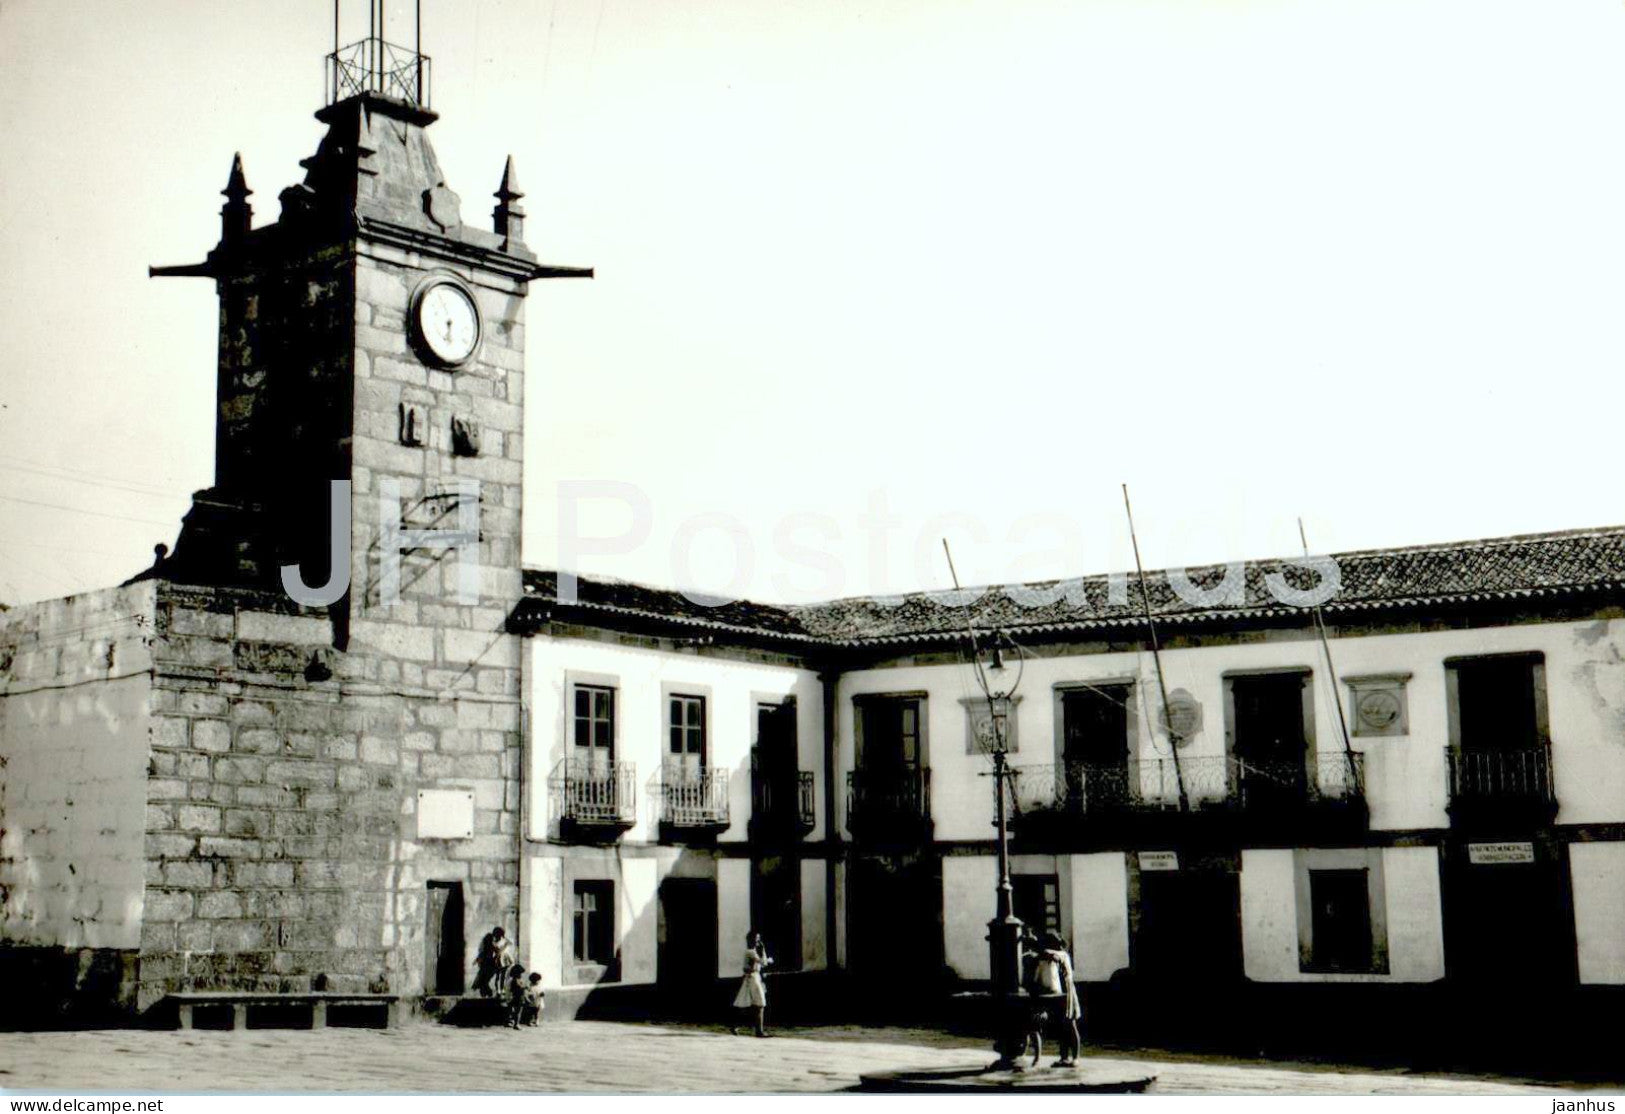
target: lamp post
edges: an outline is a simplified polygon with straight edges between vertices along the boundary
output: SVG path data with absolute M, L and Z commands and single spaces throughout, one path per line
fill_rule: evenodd
M 995 632 L 989 644 L 986 664 L 973 645 L 973 660 L 978 682 L 987 701 L 996 807 L 998 881 L 995 896 L 995 915 L 988 924 L 990 977 L 997 1020 L 996 1050 L 1000 1056 L 990 1070 L 1020 1070 L 1019 1059 L 1025 1039 L 1021 978 L 1021 937 L 1023 922 L 1014 915 L 1009 861 L 1008 805 L 1007 780 L 1015 776 L 1008 764 L 1009 717 L 1014 705 L 1013 697 L 1024 669 L 1024 657 L 1018 645 L 1000 630 Z M 1014 655 L 1017 664 L 1013 673 L 1006 659 Z

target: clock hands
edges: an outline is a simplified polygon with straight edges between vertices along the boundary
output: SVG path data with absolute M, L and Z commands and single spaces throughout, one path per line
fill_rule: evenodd
M 462 359 L 471 352 L 478 334 L 478 324 L 468 320 L 470 306 L 465 297 L 461 297 L 450 288 L 450 284 L 439 284 L 420 301 L 419 317 L 421 333 L 424 339 L 437 348 L 445 348 L 441 356 L 446 359 Z M 455 349 L 459 355 L 452 356 Z

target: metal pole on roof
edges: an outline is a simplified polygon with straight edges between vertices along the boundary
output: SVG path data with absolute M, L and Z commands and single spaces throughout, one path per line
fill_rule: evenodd
M 1127 486 L 1123 483 L 1122 490 L 1142 597 L 1143 610 L 1148 629 L 1164 716 L 1170 739 L 1170 746 L 1176 777 L 1179 803 L 1181 811 L 1189 811 L 1189 801 L 1183 777 L 1179 756 L 1181 736 L 1174 724 L 1160 652 L 1159 642 L 1151 612 L 1146 578 L 1141 560 Z
M 1314 618 L 1329 673 L 1350 779 L 1349 791 L 1359 790 L 1359 777 L 1337 675 L 1333 661 L 1321 605 L 1316 603 L 1313 609 Z M 1310 556 L 1303 521 L 1300 515 L 1298 524 L 1304 557 Z

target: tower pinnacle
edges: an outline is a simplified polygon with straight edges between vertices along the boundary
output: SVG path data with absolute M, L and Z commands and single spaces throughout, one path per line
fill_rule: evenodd
M 510 154 L 507 158 L 501 182 L 495 194 L 498 204 L 493 211 L 493 228 L 496 234 L 503 237 L 503 247 L 506 251 L 512 244 L 523 244 L 523 225 L 525 214 L 519 202 L 524 196 L 518 182 L 513 158 Z
M 252 222 L 252 207 L 246 199 L 253 193 L 246 183 L 240 152 L 235 154 L 226 187 L 220 192 L 227 200 L 221 211 L 222 223 L 222 242 L 237 243 L 249 232 Z

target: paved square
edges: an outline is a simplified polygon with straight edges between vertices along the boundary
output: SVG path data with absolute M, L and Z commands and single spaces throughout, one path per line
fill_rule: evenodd
M 100 1091 L 357 1092 L 827 1092 L 855 1087 L 860 1073 L 910 1067 L 944 1067 L 985 1062 L 989 1051 L 971 1039 L 920 1030 L 843 1027 L 785 1030 L 767 1040 L 731 1036 L 725 1029 L 572 1021 L 523 1030 L 453 1028 L 420 1021 L 395 1030 L 330 1029 L 322 1031 L 165 1032 L 110 1030 L 70 1033 L 7 1034 L 0 1041 L 0 1086 L 8 1090 Z M 1316 1065 L 1276 1066 L 1198 1057 L 1142 1057 L 1113 1052 L 1093 1061 L 1156 1073 L 1155 1094 L 1560 1094 L 1560 1088 L 1474 1076 L 1418 1076 L 1401 1071 L 1343 1070 Z

